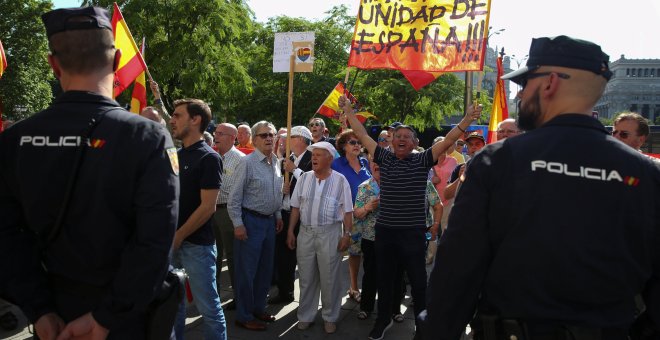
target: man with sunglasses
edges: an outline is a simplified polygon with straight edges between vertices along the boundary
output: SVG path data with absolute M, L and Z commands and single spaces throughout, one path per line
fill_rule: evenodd
M 614 127 L 612 132 L 612 136 L 636 150 L 641 152 L 641 148 L 646 141 L 650 132 L 648 121 L 645 118 L 638 114 L 633 112 L 626 112 L 618 114 L 613 123 Z
M 660 322 L 658 298 L 660 294 L 659 256 L 660 170 L 645 157 L 617 141 L 592 114 L 593 107 L 601 96 L 611 75 L 608 65 L 609 57 L 594 43 L 563 36 L 533 39 L 526 67 L 501 77 L 521 84 L 519 125 L 526 133 L 485 147 L 474 157 L 466 171 L 466 178 L 455 201 L 448 227 L 438 247 L 438 257 L 429 284 L 429 299 L 424 334 L 433 334 L 433 339 L 457 339 L 478 311 L 471 325 L 476 339 L 626 339 L 635 312 L 635 295 L 644 292 L 649 315 L 656 328 Z
M 234 227 L 234 252 L 236 312 L 236 324 L 249 330 L 263 331 L 267 328 L 264 322 L 273 322 L 276 318 L 265 311 L 267 296 L 272 278 L 275 234 L 281 231 L 283 224 L 281 212 L 283 180 L 279 162 L 273 151 L 276 128 L 271 122 L 261 121 L 252 126 L 253 143 L 256 149 L 252 153 L 242 158 L 235 170 L 236 178 L 228 199 L 227 208 Z
M 336 141 L 335 138 L 327 137 L 324 134 L 326 127 L 324 120 L 317 117 L 313 117 L 309 122 L 308 127 L 311 132 L 312 136 L 312 143 L 324 141 L 328 142 L 334 146 Z

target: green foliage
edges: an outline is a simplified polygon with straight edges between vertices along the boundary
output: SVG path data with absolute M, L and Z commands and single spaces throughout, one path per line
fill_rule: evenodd
M 52 8 L 52 2 L 43 0 L 0 0 L 0 39 L 3 44 L 7 58 L 8 66 L 0 81 L 0 101 L 4 106 L 3 119 L 18 120 L 26 117 L 47 107 L 52 99 L 51 85 L 49 82 L 53 77 L 47 62 L 48 47 L 45 31 L 39 16 Z

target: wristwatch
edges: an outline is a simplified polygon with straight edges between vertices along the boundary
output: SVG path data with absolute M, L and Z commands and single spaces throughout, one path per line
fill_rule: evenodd
M 347 231 L 344 233 L 344 236 L 346 236 L 350 238 L 351 236 L 351 232 Z

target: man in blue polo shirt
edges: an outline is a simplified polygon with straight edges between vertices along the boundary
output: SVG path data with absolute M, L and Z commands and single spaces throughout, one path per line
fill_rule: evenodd
M 173 136 L 182 141 L 183 146 L 178 152 L 181 189 L 179 207 L 179 221 L 173 244 L 175 255 L 175 265 L 185 269 L 189 277 L 190 286 L 197 309 L 203 317 L 205 325 L 205 339 L 227 339 L 226 324 L 216 285 L 216 263 L 217 251 L 212 226 L 211 218 L 216 208 L 216 203 L 221 183 L 222 164 L 219 155 L 207 145 L 202 136 L 211 119 L 211 111 L 207 104 L 197 99 L 182 99 L 174 102 L 175 108 L 170 121 Z M 176 330 L 177 338 L 182 340 L 185 326 L 185 306 L 182 302 L 177 321 Z
M 349 101 L 343 95 L 339 100 L 339 105 L 346 114 L 351 127 L 370 154 L 374 155 L 374 161 L 380 166 L 381 178 L 380 210 L 375 224 L 376 234 L 375 246 L 378 283 L 378 316 L 376 323 L 368 337 L 373 340 L 383 339 L 385 333 L 392 325 L 392 304 L 394 283 L 396 279 L 395 271 L 391 270 L 393 265 L 403 267 L 410 279 L 415 316 L 425 310 L 426 280 L 425 260 L 426 254 L 425 238 L 426 224 L 426 190 L 428 173 L 440 155 L 453 146 L 457 139 L 462 136 L 466 128 L 481 114 L 481 107 L 470 107 L 466 115 L 457 126 L 448 133 L 443 141 L 437 143 L 422 153 L 413 153 L 417 137 L 415 130 L 405 124 L 394 128 L 391 151 L 381 147 L 370 137 L 362 124 L 358 121 Z

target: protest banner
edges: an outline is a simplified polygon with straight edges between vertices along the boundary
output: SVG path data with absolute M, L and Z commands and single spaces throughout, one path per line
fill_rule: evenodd
M 274 44 L 273 67 L 273 72 L 289 72 L 287 120 L 287 136 L 291 135 L 293 98 L 293 94 L 294 72 L 313 72 L 313 53 L 315 36 L 313 32 L 283 32 L 279 33 L 275 33 Z M 290 155 L 290 138 L 286 139 L 286 155 Z M 289 173 L 285 171 L 285 181 L 289 182 Z
M 362 0 L 358 12 L 348 65 L 364 69 L 392 69 L 401 70 L 408 79 L 411 75 L 407 71 L 413 71 L 412 76 L 422 76 L 427 72 L 452 72 L 481 70 L 483 66 L 490 9 L 490 0 Z M 435 79 L 440 74 L 434 73 L 428 79 Z

